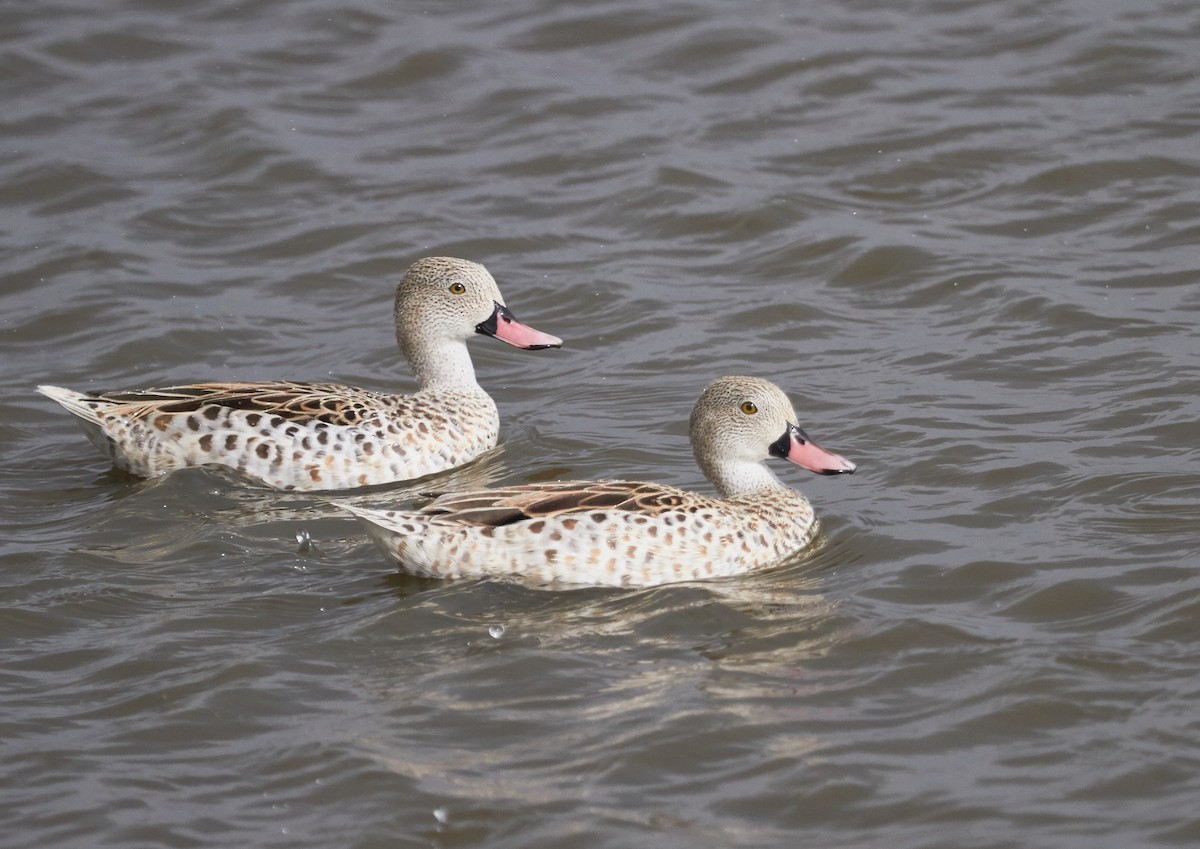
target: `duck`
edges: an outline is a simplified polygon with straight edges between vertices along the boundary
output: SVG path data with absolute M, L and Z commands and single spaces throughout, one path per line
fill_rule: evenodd
M 84 393 L 47 384 L 37 389 L 79 418 L 88 437 L 115 466 L 141 478 L 157 477 L 185 467 L 214 466 L 236 471 L 253 483 L 288 491 L 342 490 L 412 480 L 462 466 L 497 446 L 500 416 L 495 402 L 478 384 L 466 341 L 479 333 L 528 351 L 561 347 L 563 340 L 517 321 L 485 266 L 465 259 L 435 256 L 419 259 L 409 267 L 395 289 L 394 318 L 396 339 L 420 386 L 414 394 L 390 394 L 341 384 L 282 381 L 201 383 L 146 389 Z
M 713 381 L 700 394 L 689 419 L 689 436 L 695 459 L 717 497 L 662 484 L 624 480 L 541 482 L 443 494 L 416 510 L 380 509 L 339 502 L 341 508 L 358 518 L 387 558 L 412 575 L 435 578 L 512 578 L 533 583 L 631 587 L 737 576 L 777 566 L 803 550 L 816 536 L 818 523 L 807 497 L 780 481 L 764 461 L 775 457 L 822 475 L 852 474 L 857 465 L 818 445 L 801 429 L 790 398 L 773 382 L 750 376 L 726 376 Z

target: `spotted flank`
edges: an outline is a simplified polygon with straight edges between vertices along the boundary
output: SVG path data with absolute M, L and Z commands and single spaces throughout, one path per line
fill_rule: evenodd
M 507 308 L 494 280 L 483 266 L 461 259 L 434 257 L 416 261 L 397 286 L 394 311 L 397 341 L 421 385 L 413 395 L 386 394 L 342 385 L 286 382 L 194 384 L 153 389 L 85 394 L 49 385 L 37 388 L 79 418 L 92 442 L 121 469 L 149 478 L 188 466 L 215 465 L 232 469 L 281 490 L 339 490 L 412 479 L 458 467 L 496 447 L 500 421 L 494 400 L 477 384 L 466 342 L 474 333 L 493 336 L 517 347 L 535 349 L 561 346 L 561 340 L 518 322 Z
M 777 565 L 807 546 L 818 528 L 811 505 L 803 495 L 780 482 L 763 461 L 773 456 L 826 475 L 853 473 L 856 465 L 812 442 L 799 426 L 792 404 L 778 386 L 761 379 L 739 376 L 717 379 L 704 390 L 690 417 L 690 438 L 697 463 L 719 494 L 715 497 L 658 484 L 615 480 L 539 483 L 442 495 L 419 510 L 380 510 L 340 504 L 360 519 L 383 551 L 405 571 L 427 577 L 512 577 L 537 583 L 640 586 L 738 575 Z

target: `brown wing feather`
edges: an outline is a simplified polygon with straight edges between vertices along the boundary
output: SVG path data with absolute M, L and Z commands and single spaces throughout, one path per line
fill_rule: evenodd
M 350 425 L 363 421 L 385 396 L 350 387 L 333 384 L 313 384 L 275 381 L 259 383 L 207 383 L 129 391 L 97 393 L 96 399 L 121 407 L 120 413 L 134 418 L 160 414 L 181 414 L 192 413 L 211 405 L 240 410 L 257 411 L 295 421 L 319 420 L 329 424 Z M 387 399 L 395 406 L 395 397 Z
M 589 512 L 600 509 L 636 512 L 655 512 L 680 507 L 685 499 L 703 502 L 705 498 L 668 486 L 649 483 L 622 481 L 569 481 L 556 483 L 544 483 L 442 495 L 421 510 L 426 513 L 441 516 L 451 521 L 469 524 L 499 526 L 527 520 Z

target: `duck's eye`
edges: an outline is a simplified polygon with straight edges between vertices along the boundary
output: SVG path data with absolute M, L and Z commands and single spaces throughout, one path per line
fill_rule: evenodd
M 744 401 L 740 407 L 741 411 L 748 415 L 754 415 L 758 410 L 757 406 L 752 401 Z
M 465 293 L 466 289 L 465 285 L 460 282 L 454 282 L 449 286 L 449 290 L 452 294 L 459 295 Z

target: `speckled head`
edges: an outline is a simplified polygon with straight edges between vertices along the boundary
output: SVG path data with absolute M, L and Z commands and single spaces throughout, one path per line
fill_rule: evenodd
M 750 376 L 727 376 L 715 380 L 706 387 L 693 409 L 690 420 L 690 436 L 696 461 L 706 476 L 723 496 L 745 495 L 781 485 L 763 461 L 775 455 L 822 474 L 851 473 L 856 467 L 837 455 L 820 448 L 800 429 L 793 405 L 780 388 L 768 381 Z
M 451 371 L 459 372 L 456 379 L 462 379 L 464 370 L 469 370 L 469 382 L 475 381 L 462 344 L 477 332 L 493 336 L 516 346 L 533 349 L 562 346 L 561 340 L 517 322 L 505 305 L 504 298 L 491 274 L 480 264 L 462 259 L 446 257 L 427 257 L 414 262 L 397 286 L 394 313 L 397 342 L 423 382 L 439 382 Z
M 445 257 L 427 257 L 418 260 L 408 269 L 396 288 L 394 311 L 397 337 L 400 347 L 406 350 L 422 339 L 440 337 L 466 341 L 475 331 L 475 327 L 491 315 L 496 303 L 504 304 L 504 300 L 491 274 L 481 265 L 467 260 Z

